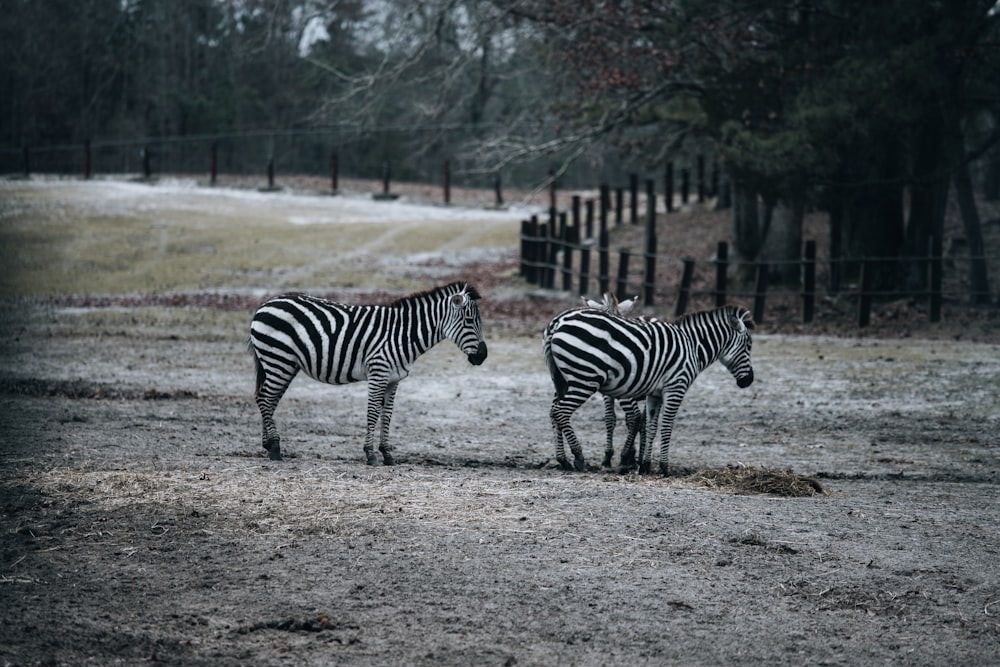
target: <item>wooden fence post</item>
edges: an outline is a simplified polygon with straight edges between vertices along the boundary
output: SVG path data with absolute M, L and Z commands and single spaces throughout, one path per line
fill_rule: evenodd
M 526 278 L 529 283 L 536 284 L 540 283 L 538 262 L 540 257 L 539 222 L 537 215 L 532 215 L 530 219 L 528 228 L 530 240 L 528 246 L 528 256 L 530 263 L 527 268 Z
M 690 294 L 690 290 L 695 264 L 695 260 L 686 257 L 683 261 L 683 269 L 677 302 L 675 308 L 675 317 L 680 317 L 686 310 Z
M 600 210 L 599 223 L 598 251 L 599 261 L 599 287 L 601 296 L 608 291 L 609 285 L 609 274 L 608 221 L 606 198 L 602 197 L 602 205 Z M 605 193 L 607 190 L 607 186 L 603 186 Z
M 705 160 L 704 155 L 698 155 L 697 160 L 697 199 L 699 203 L 704 203 L 706 195 L 705 178 Z
M 630 252 L 628 248 L 621 248 L 619 252 L 619 259 L 616 286 L 616 295 L 619 300 L 624 300 L 628 298 L 627 294 L 629 266 Z
M 870 316 L 872 301 L 871 289 L 874 276 L 874 264 L 868 260 L 862 260 L 860 269 L 861 273 L 859 284 L 858 313 L 858 327 L 866 327 L 870 322 Z
M 618 186 L 615 191 L 615 224 L 620 226 L 623 222 L 624 192 L 622 187 Z
M 538 273 L 538 286 L 544 289 L 549 289 L 552 285 L 552 268 L 550 260 L 552 252 L 552 245 L 550 242 L 550 237 L 555 230 L 554 223 L 550 221 L 549 223 L 541 223 L 539 226 L 539 241 L 536 247 L 536 258 L 539 262 Z
M 210 147 L 210 158 L 209 162 L 210 178 L 209 184 L 213 186 L 217 184 L 218 162 L 218 143 L 213 141 Z
M 650 306 L 654 304 L 656 254 L 657 246 L 656 223 L 656 198 L 653 180 L 649 179 L 646 183 L 647 199 L 647 217 L 644 282 L 643 287 L 645 305 Z
M 274 187 L 274 159 L 272 154 L 267 155 L 267 171 L 268 189 L 273 191 Z
M 143 178 L 147 180 L 151 179 L 151 174 L 150 151 L 148 145 L 140 149 L 143 174 Z
M 503 207 L 502 182 L 501 178 L 501 174 L 498 172 L 495 176 L 494 183 L 495 205 L 498 209 Z
M 638 183 L 639 179 L 637 174 L 631 173 L 629 177 L 630 207 L 630 220 L 631 224 L 636 225 L 638 224 Z
M 580 249 L 580 271 L 579 294 L 584 296 L 588 293 L 590 277 L 590 265 L 591 251 L 590 244 L 586 242 L 582 242 L 579 238 L 579 234 L 577 234 L 577 241 L 581 242 Z
M 446 160 L 445 159 L 443 167 L 443 196 L 445 205 L 450 205 L 451 201 L 450 167 L 450 161 Z
M 575 227 L 579 227 L 581 222 L 581 198 L 578 194 L 571 197 L 571 224 Z
M 726 304 L 727 294 L 728 245 L 726 241 L 722 241 L 717 244 L 716 263 L 716 276 L 715 303 L 716 307 L 721 307 Z
M 681 198 L 682 204 L 686 205 L 689 201 L 690 181 L 690 170 L 687 166 L 681 169 Z
M 572 283 L 573 245 L 578 234 L 579 226 L 567 224 L 567 217 L 565 211 L 560 214 L 560 227 L 562 242 L 563 260 L 562 273 L 563 277 L 562 284 L 563 291 L 571 291 Z
M 943 264 L 942 239 L 940 234 L 930 236 L 929 245 L 929 320 L 933 323 L 941 322 Z
M 523 277 L 528 283 L 533 283 L 533 246 L 537 232 L 537 218 L 533 216 L 531 220 L 522 220 L 521 226 L 520 247 L 520 255 L 521 259 L 519 269 L 519 275 Z
M 758 264 L 756 268 L 756 280 L 753 315 L 755 323 L 759 323 L 763 321 L 764 317 L 766 290 L 767 292 L 769 268 L 767 264 Z
M 665 168 L 664 183 L 664 188 L 665 208 L 668 213 L 674 210 L 673 204 L 674 182 L 673 162 L 668 161 Z
M 593 238 L 594 232 L 594 199 L 587 199 L 584 203 L 584 211 L 585 233 L 584 238 L 590 239 Z
M 802 267 L 803 285 L 803 304 L 802 319 L 803 323 L 811 323 L 814 318 L 815 296 L 816 256 L 816 241 L 809 240 L 805 242 Z
M 383 162 L 383 195 L 388 195 L 390 191 L 391 171 L 391 167 L 390 162 L 387 160 Z
M 332 150 L 330 156 L 330 168 L 331 190 L 331 195 L 335 195 L 339 194 L 339 156 L 337 150 Z
M 83 178 L 86 180 L 91 178 L 91 141 L 88 139 L 83 142 Z

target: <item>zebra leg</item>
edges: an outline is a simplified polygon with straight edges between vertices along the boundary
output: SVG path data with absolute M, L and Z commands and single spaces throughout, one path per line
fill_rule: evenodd
M 381 428 L 379 450 L 382 455 L 384 465 L 389 466 L 395 465 L 395 461 L 392 455 L 392 447 L 389 442 L 389 430 L 394 404 L 394 400 L 399 381 L 388 383 L 385 393 L 382 406 L 382 411 Z
M 651 472 L 651 444 L 653 441 L 663 400 L 661 395 L 649 395 L 646 399 L 646 409 L 645 440 L 641 441 L 640 448 L 640 455 L 639 474 L 645 474 Z
M 550 410 L 550 422 L 553 428 L 556 453 L 556 459 L 564 469 L 570 469 L 565 453 L 563 434 L 555 417 L 555 409 L 558 396 L 555 396 Z
M 611 396 L 603 395 L 605 409 L 604 416 L 604 421 L 606 429 L 606 446 L 604 459 L 602 463 L 602 467 L 611 468 L 614 448 L 613 443 L 613 438 L 616 420 L 614 400 Z
M 557 460 L 563 469 L 568 470 L 586 471 L 586 465 L 581 446 L 570 424 L 571 415 L 595 392 L 577 389 L 574 393 L 572 389 L 561 397 L 557 397 L 553 402 L 550 412 L 550 417 L 556 431 L 557 443 Z M 564 438 L 574 456 L 574 463 L 570 465 L 562 445 L 562 438 Z
M 375 453 L 375 434 L 383 413 L 388 383 L 382 378 L 370 376 L 368 384 L 368 397 L 366 431 L 364 446 L 364 452 L 367 464 L 373 466 L 382 465 Z
M 664 405 L 660 417 L 659 427 L 661 440 L 660 445 L 659 465 L 662 476 L 669 476 L 669 467 L 668 456 L 673 424 L 683 398 L 685 391 L 683 389 L 671 392 L 664 400 Z
M 255 389 L 254 398 L 262 417 L 262 447 L 268 451 L 269 460 L 282 460 L 280 445 L 280 439 L 273 416 L 276 407 L 293 379 L 297 373 L 298 369 L 292 370 L 290 374 L 284 375 L 274 372 L 268 373 L 259 360 L 255 357 L 257 369 L 257 381 Z
M 619 468 L 619 472 L 630 472 L 636 465 L 636 454 L 635 441 L 637 433 L 641 433 L 641 442 L 645 443 L 644 418 L 643 412 L 638 406 L 637 402 L 633 399 L 625 399 L 620 402 L 625 412 L 628 433 L 624 447 L 621 454 Z

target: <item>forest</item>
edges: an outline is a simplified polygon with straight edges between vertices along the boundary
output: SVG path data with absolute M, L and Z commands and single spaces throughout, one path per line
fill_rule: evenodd
M 711 155 L 721 166 L 733 223 L 732 248 L 740 260 L 777 262 L 800 255 L 804 212 L 818 210 L 828 214 L 831 256 L 914 260 L 888 263 L 875 281 L 884 288 L 920 290 L 928 277 L 919 258 L 940 250 L 946 203 L 953 196 L 960 209 L 969 258 L 970 301 L 990 303 L 989 276 L 977 201 L 1000 199 L 1000 6 L 993 0 L 885 0 L 699 0 L 606 2 L 563 0 L 1 0 L 0 45 L 0 172 L 16 173 L 29 149 L 75 146 L 85 142 L 167 141 L 299 132 L 334 141 L 359 173 L 393 156 L 402 176 L 418 177 L 448 159 L 460 175 L 498 175 L 523 186 L 541 186 L 547 178 L 592 185 L 628 170 L 658 173 L 677 156 Z

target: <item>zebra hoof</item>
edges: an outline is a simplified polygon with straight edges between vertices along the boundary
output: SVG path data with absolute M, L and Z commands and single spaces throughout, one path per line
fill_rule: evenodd
M 667 464 L 661 464 L 660 467 L 660 474 L 664 477 L 668 477 L 669 475 L 669 468 Z
M 378 458 L 375 454 L 371 454 L 367 456 L 367 465 L 376 467 L 382 465 Z
M 271 460 L 283 460 L 281 452 L 280 445 L 278 440 L 274 440 L 263 444 L 268 453 L 268 458 Z
M 566 458 L 556 458 L 562 470 L 571 471 L 573 470 L 573 467 Z
M 602 467 L 605 468 L 611 468 L 612 466 L 612 458 L 610 455 L 606 455 L 602 463 Z
M 575 470 L 579 472 L 587 472 L 587 467 L 585 462 L 583 458 L 579 458 L 574 461 Z
M 644 462 L 639 465 L 638 472 L 640 474 L 649 474 L 651 471 L 651 466 L 649 462 Z
M 392 455 L 387 453 L 383 453 L 383 464 L 387 466 L 395 466 L 396 463 Z

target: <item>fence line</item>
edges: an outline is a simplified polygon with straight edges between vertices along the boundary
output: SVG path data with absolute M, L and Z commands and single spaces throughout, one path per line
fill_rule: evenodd
M 857 300 L 856 318 L 859 327 L 868 326 L 875 300 L 909 298 L 926 300 L 929 322 L 939 322 L 945 293 L 943 285 L 944 263 L 958 258 L 945 258 L 939 241 L 929 240 L 927 255 L 900 257 L 839 258 L 817 261 L 815 240 L 804 241 L 801 258 L 770 263 L 729 261 L 729 243 L 720 240 L 715 259 L 701 261 L 651 252 L 655 245 L 655 231 L 647 233 L 643 270 L 631 271 L 630 262 L 633 252 L 628 248 L 610 249 L 607 235 L 607 209 L 602 209 L 600 228 L 596 237 L 580 238 L 579 229 L 567 224 L 565 214 L 550 210 L 549 222 L 540 222 L 537 216 L 522 222 L 520 238 L 520 275 L 529 283 L 545 289 L 555 289 L 555 274 L 562 274 L 562 290 L 587 295 L 594 286 L 599 294 L 612 290 L 621 300 L 640 293 L 646 306 L 654 306 L 656 295 L 674 297 L 674 316 L 684 315 L 693 300 L 706 296 L 718 307 L 733 297 L 752 299 L 755 321 L 764 321 L 767 301 L 776 297 L 793 297 L 800 302 L 800 316 L 803 323 L 814 322 L 819 293 L 817 277 L 819 269 L 825 266 L 828 279 L 835 273 L 844 275 L 847 268 L 857 267 L 857 283 L 836 292 L 825 291 L 827 296 L 850 296 Z M 927 288 L 906 290 L 876 289 L 874 278 L 879 267 L 891 263 L 903 267 L 916 264 L 924 267 Z M 795 288 L 769 289 L 768 278 L 773 266 L 794 264 L 800 267 L 800 285 Z M 668 263 L 680 264 L 680 278 L 669 294 L 658 288 L 657 267 Z M 752 274 L 750 290 L 732 289 L 729 284 L 729 272 L 732 267 Z M 694 287 L 699 265 L 714 268 L 714 289 L 698 289 Z M 589 271 L 591 253 L 597 251 L 600 269 L 595 277 Z M 612 257 L 617 255 L 617 271 L 614 289 L 610 289 Z M 647 228 L 655 230 L 655 213 L 648 213 Z M 574 255 L 580 255 L 579 270 L 574 269 Z M 991 261 L 998 258 L 976 258 Z

